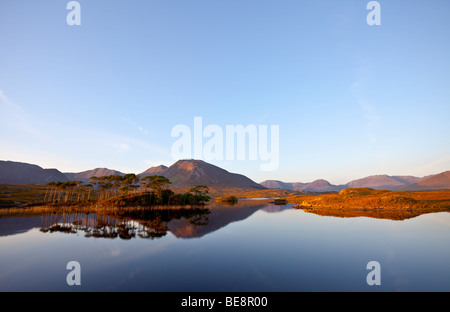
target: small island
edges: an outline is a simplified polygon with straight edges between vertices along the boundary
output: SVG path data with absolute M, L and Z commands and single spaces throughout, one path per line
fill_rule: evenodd
M 378 218 L 386 218 L 398 220 L 414 217 L 426 213 L 450 211 L 450 191 L 446 190 L 438 191 L 399 191 L 377 190 L 369 188 L 350 188 L 344 189 L 338 193 L 298 195 L 287 197 L 290 203 L 294 203 L 294 208 L 322 215 L 342 217 L 351 217 L 364 216 Z
M 224 204 L 234 205 L 235 204 L 238 202 L 238 198 L 235 196 L 227 196 L 225 197 L 219 197 L 215 199 L 217 203 L 218 202 Z

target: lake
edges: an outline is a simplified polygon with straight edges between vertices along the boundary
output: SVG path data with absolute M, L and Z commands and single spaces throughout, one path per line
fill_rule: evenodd
M 277 206 L 261 201 L 241 201 L 235 206 L 215 205 L 209 209 L 192 212 L 160 211 L 138 211 L 129 216 L 107 216 L 94 214 L 46 215 L 0 218 L 0 291 L 84 291 L 233 292 L 370 291 L 450 291 L 450 212 L 424 214 L 404 220 L 396 220 L 361 217 L 346 218 L 322 215 L 295 209 L 291 205 Z M 71 260 L 79 263 L 81 286 L 69 286 L 66 279 L 71 270 L 66 267 Z M 373 271 L 366 266 L 371 260 L 380 263 L 380 285 L 368 285 L 367 276 Z

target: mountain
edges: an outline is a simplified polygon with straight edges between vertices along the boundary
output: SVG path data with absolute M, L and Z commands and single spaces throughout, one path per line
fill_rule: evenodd
M 298 190 L 300 189 L 295 189 L 294 184 L 295 183 L 284 182 L 276 180 L 266 180 L 266 181 L 259 183 L 263 186 L 269 189 L 277 189 L 294 190 Z M 304 184 L 305 183 L 301 183 L 303 186 Z M 300 184 L 300 183 L 296 183 L 296 184 Z
M 64 173 L 67 178 L 72 181 L 81 181 L 85 183 L 90 182 L 90 178 L 95 177 L 117 175 L 124 175 L 124 173 L 118 171 L 105 168 L 95 168 L 97 169 L 89 170 L 77 173 Z
M 437 175 L 431 175 L 423 177 L 404 176 L 375 175 L 351 181 L 344 185 L 334 185 L 325 180 L 319 180 L 309 183 L 300 183 L 302 182 L 289 183 L 276 180 L 271 180 L 265 181 L 260 184 L 270 189 L 282 189 L 298 191 L 325 192 L 337 192 L 346 188 L 370 188 L 380 190 L 422 190 L 445 189 L 450 189 L 449 174 L 450 170 Z
M 362 188 L 385 189 L 390 189 L 417 182 L 421 178 L 411 177 L 402 177 L 404 178 L 394 176 L 382 175 L 376 175 L 354 180 L 345 185 L 349 188 Z
M 155 175 L 162 175 L 165 170 L 169 168 L 168 167 L 163 165 L 159 165 L 161 166 L 153 167 L 152 167 L 143 172 L 137 175 L 141 178 L 146 176 Z
M 59 182 L 57 181 L 65 182 L 69 180 L 65 175 L 56 169 L 44 169 L 39 166 L 31 164 L 9 161 L 0 161 L 0 183 L 17 184 L 46 184 L 50 182 Z
M 314 181 L 302 187 L 301 191 L 320 192 L 336 192 L 341 190 L 343 188 L 338 186 L 330 184 L 328 181 L 321 179 Z
M 152 175 L 163 175 L 171 181 L 173 187 L 191 187 L 197 185 L 206 185 L 210 187 L 228 187 L 244 189 L 283 189 L 297 191 L 324 192 L 337 192 L 345 188 L 371 188 L 381 190 L 405 190 L 410 191 L 427 190 L 450 189 L 450 170 L 442 173 L 423 177 L 378 175 L 371 176 L 351 181 L 345 185 L 334 185 L 325 180 L 321 179 L 309 183 L 297 182 L 284 182 L 277 180 L 268 180 L 259 184 L 243 175 L 229 172 L 221 168 L 200 160 L 179 160 L 170 167 L 160 166 L 150 168 L 137 175 L 141 177 Z M 63 173 L 56 169 L 44 169 L 36 165 L 10 161 L 0 161 L 0 183 L 15 184 L 46 184 L 50 182 L 66 182 L 72 180 L 82 181 L 86 183 L 95 176 L 125 175 L 122 172 L 105 168 L 98 168 L 77 173 Z
M 162 175 L 168 178 L 172 183 L 172 187 L 192 187 L 198 185 L 206 185 L 210 187 L 231 187 L 245 189 L 249 188 L 256 189 L 264 189 L 264 187 L 253 181 L 244 175 L 232 173 L 213 165 L 200 160 L 181 160 L 169 167 L 164 166 L 152 167 L 140 174 L 141 177 L 148 175 Z M 55 169 L 43 169 L 36 165 L 6 161 L 0 161 L 0 183 L 19 184 L 46 184 L 49 182 L 83 181 L 85 183 L 89 182 L 91 178 L 95 176 L 124 175 L 122 172 L 105 168 L 101 168 L 75 173 L 62 173 Z
M 272 189 L 283 189 L 295 191 L 299 191 L 322 192 L 335 192 L 339 191 L 344 187 L 330 184 L 328 181 L 321 179 L 309 183 L 295 182 L 288 183 L 276 180 L 268 180 L 261 183 L 260 184 L 267 188 Z
M 209 187 L 226 187 L 245 188 L 264 189 L 264 187 L 245 176 L 240 174 L 231 173 L 221 168 L 205 162 L 201 160 L 180 160 L 160 173 L 171 181 L 173 187 L 192 187 L 198 185 L 206 185 Z
M 172 183 L 171 187 L 192 187 L 198 185 L 206 185 L 210 187 L 225 187 L 248 188 L 257 188 L 262 189 L 262 186 L 242 175 L 231 173 L 223 169 L 200 160 L 181 160 L 169 167 L 162 165 L 156 167 L 152 167 L 137 175 L 141 178 L 150 175 L 162 175 L 168 178 Z M 76 173 L 65 173 L 70 180 L 77 180 L 85 182 L 89 182 L 91 177 L 95 176 L 124 175 L 121 172 L 104 168 L 97 169 Z
M 416 190 L 431 190 L 446 189 L 450 189 L 450 171 L 446 171 L 439 174 L 433 175 L 417 182 L 409 185 L 403 188 L 403 190 L 415 191 Z

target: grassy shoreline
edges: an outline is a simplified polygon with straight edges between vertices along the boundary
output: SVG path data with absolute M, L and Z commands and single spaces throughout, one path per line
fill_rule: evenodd
M 295 208 L 310 212 L 321 214 L 345 216 L 356 216 L 363 215 L 382 216 L 387 214 L 401 218 L 431 212 L 437 212 L 450 211 L 450 190 L 432 191 L 417 191 L 413 192 L 377 190 L 367 188 L 345 189 L 338 193 L 322 194 L 276 189 L 255 190 L 230 188 L 210 188 L 212 203 L 232 199 L 269 198 L 277 198 L 284 199 Z M 106 209 L 133 208 L 160 209 L 191 209 L 198 208 L 198 205 L 147 205 L 138 194 L 127 196 L 122 195 L 102 201 L 74 202 L 46 204 L 42 202 L 46 187 L 42 185 L 0 185 L 0 202 L 4 204 L 0 209 L 0 216 L 15 214 L 25 215 L 30 214 L 68 212 L 79 212 L 88 213 Z M 20 203 L 7 206 L 11 202 Z
M 350 209 L 442 209 L 450 209 L 450 190 L 442 191 L 411 192 L 403 191 L 395 191 L 377 190 L 366 188 L 357 188 L 353 189 L 345 189 L 338 193 L 317 195 L 289 196 L 285 198 L 291 203 L 304 207 Z
M 401 191 L 392 191 L 376 190 L 365 188 L 357 189 L 345 189 L 338 193 L 318 195 L 292 196 L 287 198 L 289 202 L 294 204 L 294 209 L 300 209 L 306 212 L 323 216 L 346 217 L 367 217 L 383 219 L 400 220 L 404 220 L 428 213 L 446 212 L 450 212 L 450 190 L 438 191 L 411 192 Z

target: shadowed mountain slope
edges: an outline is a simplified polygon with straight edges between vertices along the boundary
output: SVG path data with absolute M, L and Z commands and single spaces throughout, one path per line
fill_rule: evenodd
M 69 180 L 65 175 L 56 169 L 44 169 L 39 166 L 31 164 L 17 162 L 7 161 L 0 161 L 0 183 L 17 184 L 46 184 L 50 182 L 56 182 L 58 181 L 65 182 Z

